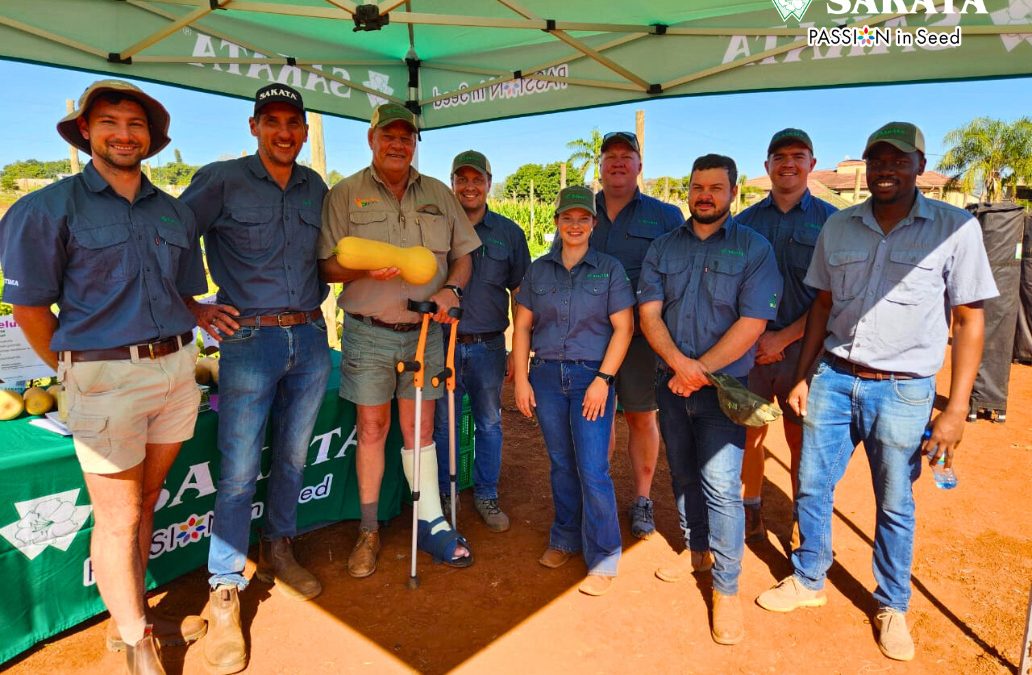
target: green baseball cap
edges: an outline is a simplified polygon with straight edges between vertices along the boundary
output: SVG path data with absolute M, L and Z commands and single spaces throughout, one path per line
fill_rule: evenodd
M 915 124 L 903 122 L 889 122 L 870 135 L 867 141 L 862 157 L 866 158 L 869 151 L 873 146 L 879 143 L 887 143 L 906 153 L 917 152 L 925 153 L 925 141 L 923 133 Z
M 59 134 L 69 143 L 87 154 L 91 154 L 90 142 L 82 136 L 78 126 L 78 119 L 85 114 L 98 96 L 107 93 L 117 94 L 135 101 L 143 108 L 147 115 L 150 137 L 150 144 L 145 159 L 154 156 L 170 143 L 168 134 L 170 122 L 169 114 L 162 104 L 144 92 L 138 87 L 128 82 L 114 79 L 107 79 L 94 82 L 87 87 L 79 99 L 77 108 L 59 121 L 57 127 Z
M 412 112 L 402 105 L 395 103 L 387 103 L 379 106 L 374 110 L 370 123 L 370 129 L 382 128 L 396 121 L 400 121 L 408 125 L 414 131 L 418 132 L 418 127 L 416 117 Z
M 806 146 L 813 155 L 813 145 L 811 139 L 805 131 L 795 128 L 786 128 L 775 133 L 770 140 L 767 151 L 768 157 L 777 149 L 785 145 L 793 143 L 800 143 Z
M 467 150 L 457 155 L 453 160 L 451 174 L 454 175 L 461 167 L 469 167 L 483 174 L 486 178 L 490 179 L 492 174 L 490 164 L 486 156 L 479 152 L 474 150 Z
M 721 409 L 728 418 L 735 423 L 743 426 L 762 427 L 774 421 L 784 413 L 779 406 L 753 393 L 732 376 L 721 373 L 716 374 L 706 373 L 707 378 L 717 390 L 718 399 Z
M 577 185 L 564 188 L 559 193 L 557 199 L 557 205 L 555 211 L 555 217 L 566 211 L 576 208 L 581 208 L 586 210 L 594 216 L 596 215 L 595 195 L 589 188 Z

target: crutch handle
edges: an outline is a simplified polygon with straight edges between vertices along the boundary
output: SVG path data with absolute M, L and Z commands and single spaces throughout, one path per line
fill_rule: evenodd
M 422 364 L 418 361 L 399 361 L 396 366 L 397 372 L 400 374 L 406 372 L 419 372 L 422 368 Z
M 437 305 L 435 302 L 428 300 L 420 301 L 409 299 L 407 303 L 407 310 L 423 314 L 435 314 L 437 311 Z
M 447 314 L 457 320 L 461 320 L 463 314 L 463 310 L 460 306 L 456 306 L 449 309 Z
M 435 388 L 439 387 L 442 382 L 443 382 L 452 376 L 452 368 L 446 367 L 438 374 L 432 377 L 431 381 L 431 385 Z

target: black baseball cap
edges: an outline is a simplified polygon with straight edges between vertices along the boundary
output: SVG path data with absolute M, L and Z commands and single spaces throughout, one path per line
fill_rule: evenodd
M 305 116 L 305 110 L 301 94 L 293 88 L 283 84 L 270 84 L 258 90 L 255 95 L 254 111 L 253 116 L 257 118 L 261 109 L 268 104 L 276 102 L 282 102 L 290 105 L 300 111 L 303 117 Z
M 614 143 L 623 143 L 629 146 L 631 149 L 640 154 L 640 150 L 638 140 L 636 134 L 628 131 L 615 131 L 604 134 L 600 148 L 600 152 L 604 152 L 608 146 Z

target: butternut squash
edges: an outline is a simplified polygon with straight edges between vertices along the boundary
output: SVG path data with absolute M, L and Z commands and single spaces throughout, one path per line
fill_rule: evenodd
M 356 237 L 349 236 L 341 238 L 336 247 L 336 258 L 339 264 L 347 269 L 368 270 L 396 267 L 400 270 L 402 278 L 408 283 L 415 285 L 422 285 L 431 281 L 438 270 L 437 260 L 433 252 L 422 246 L 401 248 L 388 243 Z
M 0 390 L 0 421 L 12 420 L 18 417 L 24 411 L 24 402 L 21 395 L 15 391 L 7 390 Z
M 32 387 L 24 392 L 23 397 L 25 405 L 25 410 L 31 415 L 41 415 L 52 410 L 55 404 L 55 398 L 40 387 Z

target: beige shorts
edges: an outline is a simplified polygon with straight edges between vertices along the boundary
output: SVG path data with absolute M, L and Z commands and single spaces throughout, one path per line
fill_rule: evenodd
M 68 416 L 66 423 L 72 434 L 76 453 L 82 469 L 86 473 L 107 474 L 120 472 L 139 465 L 146 456 L 146 444 L 166 444 L 183 442 L 193 436 L 200 395 L 193 375 L 198 348 L 191 343 L 176 352 L 153 360 L 147 358 L 73 363 L 63 358 L 59 363 L 58 376 L 64 386 Z
M 420 331 L 394 332 L 389 329 L 370 325 L 347 315 L 345 320 L 341 349 L 342 354 L 339 396 L 357 405 L 372 406 L 381 405 L 396 397 L 400 399 L 415 399 L 414 375 L 410 372 L 398 374 L 395 367 L 399 361 L 414 359 Z M 440 324 L 430 321 L 425 351 L 426 368 L 423 395 L 424 400 L 434 400 L 443 396 L 444 386 L 433 388 L 431 378 L 441 372 L 444 366 L 444 350 Z

